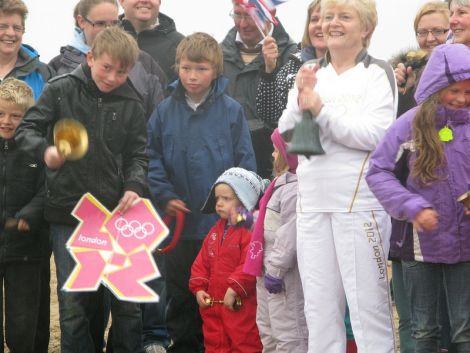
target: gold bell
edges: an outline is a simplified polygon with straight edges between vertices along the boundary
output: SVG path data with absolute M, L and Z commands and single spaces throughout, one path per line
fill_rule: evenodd
M 77 160 L 82 158 L 86 153 L 88 149 L 88 135 L 86 129 L 79 121 L 72 119 L 61 119 L 55 124 L 53 132 L 54 144 L 57 148 L 60 154 L 67 160 Z

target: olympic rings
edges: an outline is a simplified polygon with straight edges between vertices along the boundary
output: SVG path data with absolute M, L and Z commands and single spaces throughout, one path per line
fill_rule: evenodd
M 146 238 L 147 236 L 151 235 L 155 232 L 155 228 L 153 224 L 148 222 L 141 224 L 139 221 L 135 220 L 129 222 L 124 218 L 120 217 L 115 221 L 114 225 L 117 231 L 125 238 L 129 238 L 133 236 L 137 239 L 141 240 Z

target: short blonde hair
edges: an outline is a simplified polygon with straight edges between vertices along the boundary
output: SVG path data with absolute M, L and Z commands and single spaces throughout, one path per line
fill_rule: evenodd
M 122 29 L 114 26 L 115 27 L 109 27 L 100 32 L 96 37 L 91 48 L 91 51 L 95 59 L 99 58 L 101 55 L 106 54 L 110 56 L 113 60 L 119 61 L 122 67 L 125 68 L 133 67 L 137 61 L 139 56 L 139 48 L 134 38 Z
M 184 38 L 179 44 L 176 51 L 175 67 L 178 72 L 180 61 L 185 58 L 191 61 L 200 63 L 205 61 L 210 63 L 216 72 L 217 76 L 223 73 L 223 55 L 222 50 L 217 41 L 213 37 L 206 33 L 200 32 L 196 32 Z
M 18 14 L 22 19 L 22 25 L 25 26 L 25 21 L 28 14 L 28 9 L 25 3 L 21 0 L 1 0 L 0 3 L 0 14 L 7 14 L 5 15 Z
M 450 12 L 446 3 L 441 1 L 431 1 L 426 3 L 418 10 L 418 11 L 415 17 L 414 22 L 414 26 L 415 34 L 417 31 L 419 22 L 423 16 L 428 15 L 435 13 L 443 14 L 445 18 L 449 21 Z
M 312 13 L 315 9 L 316 8 L 320 6 L 320 4 L 321 0 L 313 0 L 309 5 L 307 11 L 307 17 L 304 32 L 302 39 L 301 46 L 303 48 L 312 46 L 311 41 L 309 34 L 309 30 L 310 18 Z
M 30 86 L 25 82 L 12 77 L 9 77 L 0 83 L 0 100 L 9 103 L 7 104 L 15 105 L 21 108 L 24 112 L 34 105 L 34 101 L 33 92 Z
M 357 12 L 361 23 L 363 27 L 370 31 L 363 40 L 363 47 L 366 48 L 369 46 L 372 35 L 378 23 L 378 19 L 375 0 L 321 0 L 321 13 L 323 18 L 326 10 L 331 7 L 338 6 L 350 6 L 354 8 Z

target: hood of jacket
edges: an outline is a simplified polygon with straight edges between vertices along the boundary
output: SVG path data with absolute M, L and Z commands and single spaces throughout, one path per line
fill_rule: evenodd
M 470 48 L 462 44 L 443 44 L 434 48 L 426 66 L 422 74 L 415 93 L 416 102 L 420 104 L 432 95 L 456 82 L 470 79 Z
M 211 97 L 216 98 L 223 94 L 225 90 L 229 83 L 229 81 L 225 76 L 219 75 L 214 81 L 211 90 L 210 94 L 208 96 L 207 101 Z M 185 92 L 184 88 L 179 79 L 174 81 L 168 86 L 169 90 L 173 94 L 179 99 L 185 99 Z

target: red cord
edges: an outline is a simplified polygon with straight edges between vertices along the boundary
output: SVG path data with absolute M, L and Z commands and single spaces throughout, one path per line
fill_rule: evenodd
M 183 211 L 177 211 L 176 214 L 176 222 L 173 237 L 170 243 L 165 248 L 161 249 L 157 249 L 156 252 L 162 254 L 168 252 L 176 246 L 178 242 L 184 226 L 184 220 L 185 216 Z M 173 221 L 174 217 L 170 216 L 166 214 L 163 219 L 163 222 L 169 227 Z

